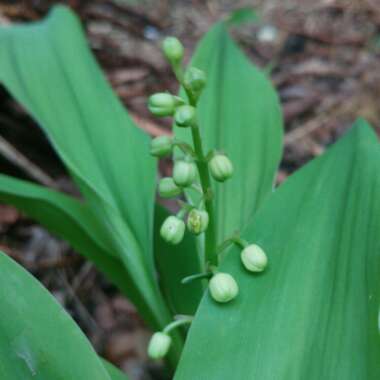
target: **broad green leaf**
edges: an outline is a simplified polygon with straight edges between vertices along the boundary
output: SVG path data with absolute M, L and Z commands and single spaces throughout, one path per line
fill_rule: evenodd
M 270 264 L 268 270 L 259 275 L 248 274 L 241 266 L 238 249 L 231 249 L 220 269 L 232 273 L 241 288 L 238 298 L 229 304 L 223 305 L 214 303 L 208 294 L 204 297 L 189 334 L 175 380 L 200 379 L 321 380 L 376 380 L 380 378 L 380 337 L 379 333 L 380 273 L 380 146 L 375 135 L 364 121 L 358 121 L 356 126 L 324 156 L 314 161 L 287 180 L 262 207 L 242 235 L 246 238 L 262 246 L 268 254 Z
M 144 304 L 138 289 L 135 289 L 134 284 L 130 282 L 121 261 L 109 249 L 109 237 L 104 232 L 102 227 L 86 205 L 70 197 L 60 193 L 26 181 L 20 180 L 0 174 L 0 200 L 13 205 L 41 223 L 50 231 L 71 243 L 75 249 L 92 262 L 125 294 L 131 299 L 145 315 L 149 316 L 149 308 Z
M 163 326 L 169 319 L 169 314 L 155 281 L 152 246 L 153 242 L 153 216 L 156 162 L 149 156 L 149 137 L 135 126 L 105 80 L 88 47 L 77 19 L 67 8 L 58 6 L 44 21 L 25 26 L 4 27 L 0 31 L 0 79 L 17 100 L 21 102 L 42 127 L 77 183 L 88 205 L 102 226 L 104 233 L 109 235 L 109 251 L 118 256 L 128 275 L 128 279 L 140 292 L 141 302 L 147 305 L 150 311 L 144 318 L 155 328 Z
M 229 25 L 239 25 L 247 23 L 253 23 L 257 22 L 261 19 L 260 18 L 257 12 L 251 7 L 247 7 L 245 8 L 241 8 L 236 10 L 232 12 L 227 21 Z
M 99 380 L 111 380 L 101 361 L 82 332 L 70 317 L 47 291 L 29 274 L 21 267 L 0 251 L 0 298 L 1 302 L 0 315 L 0 378 L 6 380 L 16 379 L 29 380 L 62 380 L 86 379 Z
M 282 118 L 278 98 L 270 82 L 244 55 L 230 37 L 225 23 L 217 23 L 206 35 L 200 43 L 190 64 L 205 71 L 207 75 L 207 85 L 200 99 L 198 117 L 203 141 L 207 150 L 216 149 L 224 151 L 232 160 L 235 170 L 233 178 L 222 184 L 216 183 L 214 187 L 216 203 L 216 218 L 218 241 L 222 241 L 235 230 L 244 226 L 266 197 L 271 193 L 274 178 L 282 152 Z M 177 127 L 175 132 L 177 137 L 190 142 L 191 138 L 189 130 Z
M 164 220 L 169 214 L 164 207 L 157 205 L 155 213 L 155 226 L 154 243 L 156 264 L 159 276 L 159 281 L 163 292 L 173 314 L 186 314 L 190 315 L 194 314 L 198 306 L 203 293 L 203 288 L 200 281 L 195 281 L 185 285 L 180 283 L 184 277 L 202 272 L 202 267 L 198 258 L 196 245 L 194 237 L 188 233 L 185 236 L 183 241 L 178 245 L 174 246 L 167 243 L 162 239 L 159 233 L 160 228 Z
M 105 360 L 103 360 L 103 364 L 107 371 L 109 375 L 111 380 L 128 380 L 128 378 L 126 374 L 122 372 L 112 364 Z
M 139 291 L 129 279 L 122 264 L 118 258 L 112 255 L 107 244 L 108 237 L 104 233 L 102 227 L 86 205 L 68 196 L 35 184 L 0 174 L 0 201 L 13 205 L 38 221 L 53 233 L 70 242 L 76 250 L 96 265 L 99 271 L 103 272 L 136 306 L 150 322 L 150 311 Z M 188 308 L 177 309 L 177 313 L 183 313 L 192 305 L 196 308 L 193 292 L 197 292 L 197 299 L 198 303 L 201 295 L 199 287 L 195 286 L 175 294 L 173 303 L 178 306 L 187 305 Z M 182 273 L 182 269 L 169 273 L 164 267 L 163 272 L 169 276 L 168 284 Z M 162 264 L 166 264 L 164 251 Z M 182 296 L 189 297 L 189 301 L 180 298 Z M 191 241 L 184 246 L 192 245 Z

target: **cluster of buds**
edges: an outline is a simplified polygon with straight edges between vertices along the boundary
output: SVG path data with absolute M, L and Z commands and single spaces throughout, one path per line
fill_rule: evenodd
M 158 159 L 172 154 L 175 146 L 183 151 L 184 156 L 174 162 L 172 176 L 161 179 L 158 186 L 159 195 L 164 198 L 169 198 L 181 196 L 186 188 L 203 188 L 197 183 L 199 176 L 197 163 L 204 158 L 207 162 L 209 172 L 216 181 L 223 182 L 233 175 L 233 165 L 226 155 L 219 153 L 212 153 L 205 157 L 199 157 L 199 153 L 187 144 L 169 136 L 158 136 L 151 141 L 150 153 Z M 148 101 L 148 108 L 153 115 L 160 117 L 173 117 L 175 125 L 181 128 L 197 128 L 196 111 L 196 101 L 200 96 L 206 83 L 206 74 L 201 70 L 191 66 L 184 74 L 180 73 L 184 50 L 182 44 L 175 37 L 169 37 L 164 40 L 162 47 L 165 56 L 169 61 L 187 92 L 188 96 L 193 100 L 190 105 L 190 101 L 168 93 L 157 93 L 151 96 Z M 204 204 L 204 199 L 207 195 L 202 192 L 202 200 L 198 206 L 185 204 L 177 215 L 168 217 L 164 222 L 160 231 L 162 238 L 170 244 L 177 244 L 181 242 L 185 234 L 186 226 L 191 233 L 198 235 L 206 231 L 209 224 L 210 218 Z M 187 216 L 187 221 L 182 220 Z
M 162 49 L 185 93 L 186 99 L 166 92 L 154 94 L 149 98 L 148 107 L 152 114 L 159 117 L 172 117 L 175 125 L 180 128 L 188 128 L 192 135 L 193 141 L 193 146 L 170 136 L 158 136 L 151 141 L 150 154 L 158 158 L 173 155 L 175 147 L 183 152 L 182 157 L 175 160 L 171 177 L 166 177 L 161 179 L 158 186 L 159 195 L 163 198 L 181 197 L 188 188 L 200 192 L 200 199 L 199 204 L 189 204 L 179 199 L 181 207 L 177 214 L 167 217 L 161 226 L 160 235 L 167 242 L 175 245 L 181 242 L 187 229 L 194 235 L 206 234 L 205 255 L 205 264 L 206 272 L 193 275 L 183 279 L 182 283 L 187 283 L 196 279 L 208 279 L 209 294 L 218 303 L 228 303 L 238 296 L 239 290 L 238 284 L 231 274 L 218 272 L 218 254 L 230 244 L 235 243 L 242 247 L 241 262 L 248 271 L 255 272 L 262 272 L 267 265 L 268 260 L 263 250 L 257 244 L 249 244 L 236 235 L 227 239 L 222 245 L 222 249 L 216 247 L 214 243 L 206 245 L 215 240 L 215 229 L 210 225 L 214 222 L 212 212 L 213 193 L 211 189 L 210 178 L 218 182 L 226 182 L 233 174 L 234 170 L 232 162 L 224 153 L 214 151 L 204 154 L 199 129 L 197 117 L 197 104 L 206 83 L 206 76 L 203 71 L 195 67 L 190 67 L 184 73 L 182 66 L 184 48 L 180 41 L 172 36 L 163 40 Z M 152 359 L 160 359 L 168 352 L 171 344 L 171 339 L 168 334 L 171 329 L 182 323 L 189 323 L 193 318 L 189 317 L 171 323 L 163 331 L 157 332 L 153 335 L 147 352 Z
M 209 290 L 211 295 L 214 300 L 220 303 L 226 303 L 231 301 L 236 298 L 239 292 L 239 287 L 232 275 L 227 273 L 215 272 L 212 276 L 209 282 Z M 248 272 L 262 272 L 266 267 L 268 263 L 268 260 L 266 255 L 262 248 L 256 244 L 249 244 L 237 237 L 232 237 L 229 241 L 243 247 L 240 256 L 242 264 Z

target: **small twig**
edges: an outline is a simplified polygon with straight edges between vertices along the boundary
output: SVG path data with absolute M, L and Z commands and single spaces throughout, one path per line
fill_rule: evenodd
M 63 270 L 59 270 L 58 273 L 67 291 L 67 296 L 66 301 L 73 301 L 77 311 L 78 315 L 85 324 L 88 329 L 92 332 L 99 330 L 99 326 L 95 320 L 91 315 L 85 306 L 79 298 L 76 293 L 76 291 L 69 282 L 67 278 L 66 272 Z
M 113 1 L 105 1 L 106 4 L 114 9 L 118 15 L 124 15 L 130 18 L 135 20 L 142 25 L 151 25 L 162 30 L 164 21 L 158 18 L 154 18 L 146 13 L 142 12 L 137 8 L 129 5 L 125 3 L 121 4 Z
M 90 262 L 85 262 L 82 267 L 77 276 L 76 275 L 72 283 L 72 288 L 75 293 L 80 287 L 88 275 L 92 272 L 93 268 L 94 268 L 92 263 Z
M 22 170 L 30 177 L 40 183 L 44 185 L 49 187 L 56 188 L 57 187 L 54 180 L 33 163 L 1 136 L 0 137 L 0 153 L 9 161 Z

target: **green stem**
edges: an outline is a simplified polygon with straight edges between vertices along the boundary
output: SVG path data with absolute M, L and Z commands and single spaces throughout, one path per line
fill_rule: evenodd
M 239 236 L 235 236 L 232 240 L 232 242 L 239 246 L 243 249 L 249 245 L 249 243 L 245 240 L 243 239 Z
M 176 140 L 174 140 L 173 143 L 173 145 L 177 147 L 184 153 L 192 157 L 195 157 L 195 153 L 190 145 L 187 144 L 183 142 Z
M 193 208 L 193 206 L 180 202 L 182 203 L 181 208 L 177 214 L 176 213 L 177 218 L 181 219 L 185 219 L 184 218 L 189 211 Z
M 197 184 L 193 184 L 192 186 L 191 184 L 191 189 L 192 189 L 197 192 L 201 195 L 203 196 L 202 188 Z
M 206 157 L 203 150 L 201 138 L 198 125 L 195 125 L 191 127 L 194 150 L 197 157 L 196 162 L 200 178 L 202 190 L 205 197 L 205 208 L 209 216 L 209 225 L 205 233 L 205 256 L 206 266 L 218 266 L 218 257 L 216 253 L 216 234 L 213 201 L 209 195 L 212 191 L 210 177 Z M 190 106 L 196 107 L 197 100 L 191 92 L 183 83 L 183 71 L 181 65 L 178 64 L 172 65 L 175 76 L 184 89 L 188 98 Z
M 230 237 L 224 241 L 218 246 L 216 252 L 217 250 L 217 255 L 218 255 L 224 251 L 226 249 L 232 244 L 233 244 L 233 238 Z
M 186 284 L 190 283 L 195 280 L 202 279 L 210 278 L 212 275 L 211 271 L 206 273 L 200 273 L 188 276 L 182 279 L 181 282 L 182 284 Z
M 201 138 L 198 126 L 191 127 L 194 149 L 198 159 L 196 162 L 200 178 L 201 185 L 203 193 L 205 195 L 205 208 L 209 216 L 209 224 L 205 234 L 205 259 L 207 264 L 217 266 L 218 262 L 218 258 L 216 254 L 216 237 L 213 202 L 211 198 L 207 195 L 212 191 L 211 186 L 210 176 L 207 163 L 205 159 Z
M 236 233 L 222 242 L 217 248 L 216 250 L 217 254 L 218 255 L 224 251 L 226 249 L 232 244 L 236 244 L 237 245 L 243 249 L 249 244 L 247 241 L 241 238 L 239 232 L 236 232 Z
M 193 320 L 193 317 L 191 316 L 184 316 L 177 320 L 172 322 L 165 327 L 162 331 L 162 332 L 167 334 L 171 332 L 174 329 L 178 327 L 186 324 L 190 324 Z

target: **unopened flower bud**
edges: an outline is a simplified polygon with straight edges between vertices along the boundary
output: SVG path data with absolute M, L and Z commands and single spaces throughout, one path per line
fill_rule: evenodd
M 160 234 L 163 239 L 167 242 L 171 244 L 175 245 L 181 242 L 183 238 L 185 230 L 185 224 L 182 220 L 175 216 L 168 216 L 165 220 L 161 227 Z
M 158 188 L 159 195 L 163 198 L 169 198 L 177 196 L 182 193 L 182 189 L 176 185 L 172 177 L 165 177 L 160 180 Z
M 176 124 L 180 127 L 187 127 L 192 126 L 195 122 L 195 108 L 189 105 L 183 105 L 179 107 L 178 107 L 175 113 L 174 117 Z
M 184 79 L 184 83 L 185 87 L 191 91 L 196 94 L 200 94 L 204 87 L 206 83 L 206 76 L 205 72 L 195 67 L 191 67 L 185 72 Z
M 167 155 L 171 153 L 173 148 L 173 140 L 171 137 L 162 135 L 164 136 L 159 136 L 151 140 L 150 150 L 150 154 L 157 157 L 162 157 Z
M 209 288 L 212 298 L 216 301 L 222 303 L 227 303 L 233 299 L 237 296 L 239 291 L 238 286 L 234 278 L 230 274 L 226 273 L 218 273 L 213 276 L 209 282 Z
M 255 244 L 251 244 L 244 248 L 241 253 L 241 259 L 244 266 L 247 270 L 254 272 L 261 272 L 266 268 L 268 261 L 267 257 L 265 253 L 262 248 Z
M 174 114 L 175 110 L 178 105 L 183 104 L 183 100 L 181 98 L 172 95 L 168 93 L 157 93 L 150 96 L 148 102 L 148 107 L 150 112 L 156 116 L 171 116 Z
M 232 163 L 228 157 L 222 154 L 217 154 L 213 156 L 209 162 L 209 169 L 211 174 L 214 179 L 220 182 L 223 182 L 232 176 L 233 172 L 233 167 Z
M 209 216 L 207 212 L 203 210 L 193 209 L 189 213 L 188 217 L 187 222 L 188 229 L 193 233 L 197 235 L 203 232 L 207 229 L 209 222 Z
M 162 49 L 165 56 L 171 63 L 178 63 L 182 60 L 184 53 L 184 48 L 181 42 L 175 37 L 169 37 L 165 38 L 162 44 Z
M 173 169 L 173 179 L 176 184 L 181 187 L 187 187 L 191 185 L 195 180 L 197 171 L 196 166 L 194 162 L 190 162 L 183 160 L 179 160 L 175 162 Z
M 154 333 L 150 340 L 148 348 L 148 356 L 153 359 L 157 360 L 163 358 L 168 352 L 170 348 L 171 344 L 172 341 L 170 336 L 169 335 L 162 332 L 157 332 L 155 333 Z

